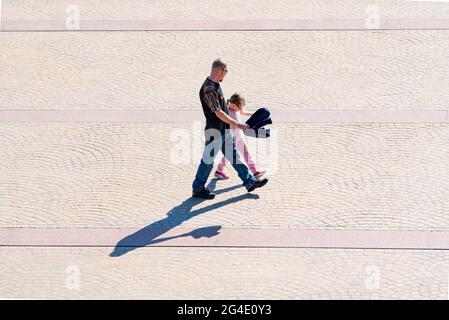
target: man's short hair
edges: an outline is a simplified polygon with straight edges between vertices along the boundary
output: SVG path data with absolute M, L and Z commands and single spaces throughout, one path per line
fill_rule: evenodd
M 225 63 L 219 58 L 220 59 L 216 59 L 212 64 L 212 69 L 218 69 L 225 68 L 227 67 L 226 63 Z

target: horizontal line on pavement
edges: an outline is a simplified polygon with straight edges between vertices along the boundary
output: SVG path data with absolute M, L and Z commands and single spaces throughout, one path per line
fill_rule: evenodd
M 436 19 L 426 18 L 404 19 L 382 19 L 376 20 L 362 18 L 364 19 L 294 19 L 282 20 L 278 19 L 250 20 L 80 20 L 78 24 L 74 24 L 70 21 L 61 20 L 49 21 L 39 21 L 11 20 L 3 19 L 1 22 L 1 31 L 5 32 L 18 31 L 251 31 L 308 30 L 360 30 L 364 31 L 371 30 L 418 30 L 427 29 L 444 30 L 449 29 L 449 19 Z
M 16 109 L 14 110 L 0 110 L 0 123 L 92 123 L 96 122 L 103 123 L 177 123 L 186 122 L 201 121 L 205 118 L 201 110 L 101 110 L 97 109 L 79 110 L 49 110 L 51 109 L 39 110 Z M 272 110 L 272 118 L 274 123 L 445 123 L 449 122 L 447 115 L 448 111 L 444 110 L 423 110 L 419 111 L 413 110 L 333 110 L 329 109 L 311 110 L 293 110 Z
M 128 228 L 116 229 L 72 228 L 0 228 L 0 246 L 56 246 L 97 247 L 143 247 L 147 246 L 180 247 L 246 247 L 309 248 L 386 249 L 449 250 L 449 231 L 388 231 L 354 230 L 304 229 L 236 229 L 218 228 L 215 234 L 201 233 L 205 229 L 169 228 L 163 229 L 152 228 L 154 229 L 145 228 L 141 230 Z

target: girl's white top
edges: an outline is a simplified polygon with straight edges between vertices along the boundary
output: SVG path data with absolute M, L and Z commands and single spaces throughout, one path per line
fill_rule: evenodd
M 236 140 L 243 140 L 244 138 L 243 130 L 233 126 L 230 127 L 232 128 Z M 234 119 L 240 123 L 242 122 L 241 118 L 240 111 L 234 111 L 230 109 L 228 111 L 230 117 Z

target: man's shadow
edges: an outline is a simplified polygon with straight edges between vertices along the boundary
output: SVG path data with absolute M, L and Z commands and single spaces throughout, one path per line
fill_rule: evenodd
M 138 248 L 151 245 L 176 238 L 191 236 L 196 239 L 203 237 L 212 237 L 218 235 L 222 226 L 213 226 L 197 229 L 190 232 L 175 236 L 156 239 L 160 236 L 172 229 L 180 225 L 184 222 L 196 216 L 222 207 L 234 203 L 247 199 L 259 199 L 258 195 L 248 193 L 218 202 L 202 208 L 192 211 L 193 207 L 205 201 L 204 199 L 189 197 L 179 205 L 173 208 L 167 213 L 167 217 L 161 220 L 157 221 L 130 235 L 119 241 L 110 255 L 112 257 L 118 257 Z M 235 189 L 241 187 L 241 184 L 218 190 L 214 193 L 218 195 Z M 211 191 L 215 189 L 217 180 L 213 178 L 207 187 Z

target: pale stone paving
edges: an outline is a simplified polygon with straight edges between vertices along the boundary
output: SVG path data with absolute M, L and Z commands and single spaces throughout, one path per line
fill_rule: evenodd
M 90 32 L 0 32 L 0 111 L 12 111 L 0 124 L 0 298 L 97 299 L 448 299 L 449 255 L 447 249 L 449 245 L 449 127 L 447 115 L 449 97 L 448 30 L 397 30 L 241 31 L 197 32 L 94 31 Z M 319 20 L 322 26 L 331 21 L 368 19 L 368 7 L 379 9 L 379 19 L 407 20 L 409 25 L 449 18 L 449 3 L 397 1 L 282 1 L 281 5 L 270 0 L 212 2 L 160 1 L 72 1 L 2 0 L 2 25 L 24 26 L 49 22 L 64 26 L 67 5 L 79 5 L 81 21 L 115 20 L 111 26 L 142 20 L 157 21 L 258 20 Z M 199 111 L 198 90 L 208 73 L 211 60 L 221 56 L 229 65 L 229 73 L 222 87 L 227 96 L 238 90 L 246 97 L 250 110 L 263 106 L 284 112 L 282 122 L 274 120 L 272 141 L 279 148 L 267 156 L 255 156 L 261 168 L 269 168 L 269 185 L 248 196 L 230 166 L 230 181 L 212 181 L 209 187 L 218 193 L 214 201 L 193 202 L 190 198 L 192 181 L 202 150 L 200 122 L 194 122 L 175 110 Z M 160 120 L 125 123 L 126 114 L 114 114 L 115 123 L 85 119 L 79 123 L 63 123 L 75 113 L 124 110 L 156 112 Z M 128 241 L 133 232 L 146 231 L 149 225 L 168 232 L 155 235 L 153 243 L 134 237 L 142 243 L 164 245 L 164 238 L 175 237 L 180 247 L 141 247 Z M 21 119 L 21 112 L 50 110 L 60 111 L 47 123 L 34 123 L 32 114 Z M 68 235 L 81 232 L 84 247 L 69 247 Z M 310 239 L 287 239 L 282 247 L 282 235 L 309 235 L 315 247 L 304 245 Z M 185 146 L 181 163 L 173 160 L 180 146 Z M 198 235 L 198 228 L 214 228 L 215 233 Z M 54 236 L 41 247 L 35 246 L 51 232 Z M 313 123 L 307 122 L 307 111 L 315 111 Z M 12 239 L 15 231 L 31 239 Z M 373 243 L 382 244 L 382 249 L 370 249 Z M 386 235 L 384 239 L 369 240 L 373 236 Z M 349 112 L 346 116 L 331 111 Z
M 199 109 L 198 90 L 209 71 L 211 57 L 225 57 L 230 70 L 222 89 L 228 98 L 235 91 L 242 93 L 251 107 L 267 106 L 273 109 L 298 110 L 317 110 L 322 109 L 351 110 L 447 110 L 449 102 L 447 61 L 449 48 L 449 30 L 409 30 L 391 31 L 371 30 L 367 31 L 342 31 L 198 32 L 19 32 L 0 33 L 1 88 L 0 103 L 1 109 L 26 109 L 30 110 L 53 109 L 78 109 L 150 110 Z M 225 45 L 217 47 L 213 44 L 218 40 Z
M 0 255 L 0 298 L 51 298 L 154 299 L 342 299 L 448 299 L 447 284 L 449 265 L 449 257 L 446 251 L 354 250 L 278 249 L 186 248 L 146 248 L 137 250 L 117 258 L 109 258 L 110 248 L 0 248 Z
M 184 226 L 193 228 L 211 224 L 239 228 L 255 227 L 286 228 L 325 228 L 375 230 L 448 230 L 449 191 L 448 166 L 449 126 L 444 124 L 284 124 L 273 127 L 277 130 L 278 153 L 269 152 L 256 154 L 260 168 L 272 168 L 269 185 L 257 192 L 260 200 L 247 199 L 221 206 L 185 221 Z M 191 196 L 191 184 L 201 152 L 202 144 L 186 146 L 184 163 L 171 163 L 176 141 L 169 140 L 174 129 L 183 129 L 193 142 L 194 124 L 1 124 L 0 129 L 0 141 L 2 148 L 0 163 L 1 227 L 128 227 L 139 228 L 165 218 L 171 212 L 183 219 L 189 212 L 210 205 L 203 202 L 191 209 L 184 201 Z M 246 193 L 230 165 L 226 170 L 233 179 L 215 183 L 215 190 L 226 189 L 211 204 L 223 202 Z M 167 223 L 178 223 L 177 217 L 172 217 Z M 250 148 L 257 146 L 248 138 Z

